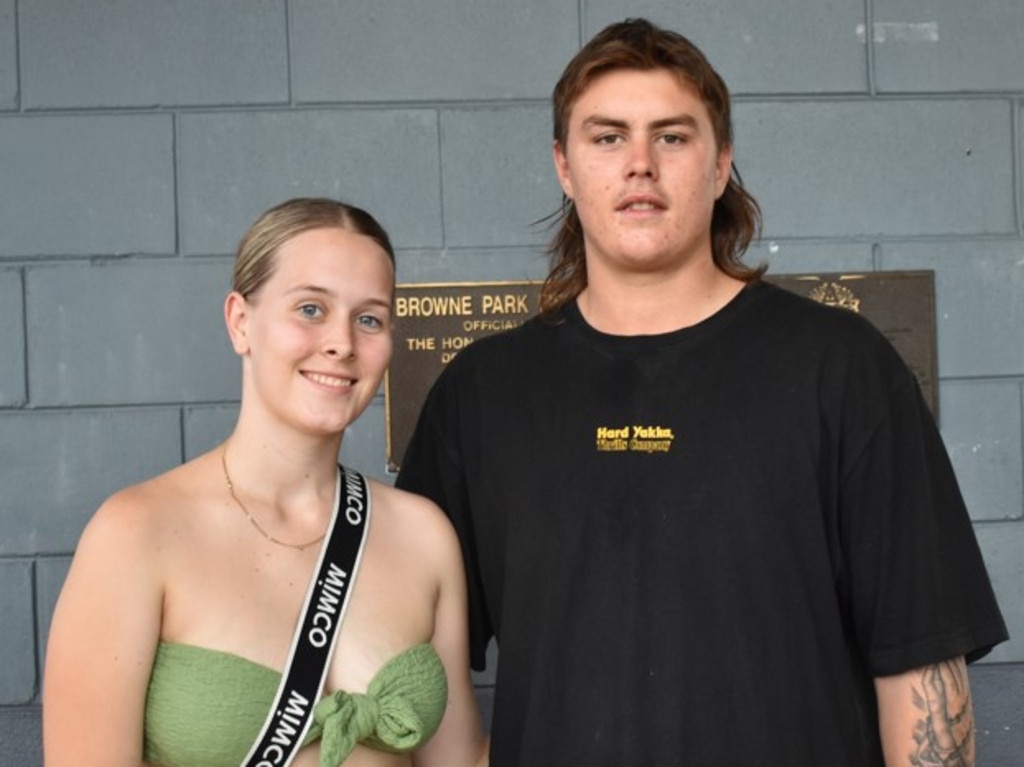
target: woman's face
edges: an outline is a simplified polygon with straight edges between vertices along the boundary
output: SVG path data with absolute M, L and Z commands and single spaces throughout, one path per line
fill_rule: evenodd
M 391 356 L 394 268 L 386 252 L 371 238 L 342 228 L 330 227 L 305 231 L 283 244 L 276 253 L 273 273 L 257 292 L 247 299 L 234 292 L 228 297 L 225 310 L 233 345 L 244 361 L 243 397 L 299 431 L 322 435 L 340 433 L 362 413 L 377 391 Z

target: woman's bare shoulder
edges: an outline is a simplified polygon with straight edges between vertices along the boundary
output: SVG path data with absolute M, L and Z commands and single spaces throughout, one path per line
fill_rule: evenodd
M 203 476 L 206 472 L 204 457 L 169 469 L 164 473 L 118 490 L 103 502 L 85 527 L 80 545 L 101 545 L 107 543 L 119 543 L 122 547 L 136 542 L 149 550 L 176 529 L 188 524 L 188 510 L 194 508 L 204 486 Z
M 435 527 L 445 530 L 451 530 L 451 524 L 441 509 L 428 498 L 397 488 L 377 480 L 369 480 L 375 511 L 388 516 L 398 517 L 402 523 L 416 526 Z
M 373 524 L 382 527 L 395 545 L 433 555 L 439 560 L 446 563 L 459 556 L 458 541 L 450 521 L 440 508 L 427 498 L 399 489 L 378 481 L 370 481 L 373 500 Z

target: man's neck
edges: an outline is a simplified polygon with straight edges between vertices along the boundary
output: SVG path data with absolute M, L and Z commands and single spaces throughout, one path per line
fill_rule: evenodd
M 744 286 L 743 282 L 728 276 L 710 262 L 694 265 L 672 274 L 656 273 L 649 274 L 613 275 L 600 273 L 588 275 L 588 285 L 576 300 L 586 322 L 597 330 L 613 335 L 651 335 L 665 333 L 695 325 L 716 313 L 732 300 Z

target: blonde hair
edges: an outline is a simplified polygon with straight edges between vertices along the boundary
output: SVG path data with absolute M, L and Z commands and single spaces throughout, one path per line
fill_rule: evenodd
M 232 282 L 232 289 L 246 298 L 254 296 L 272 275 L 276 264 L 276 254 L 281 245 L 305 231 L 328 227 L 340 228 L 370 237 L 384 250 L 393 264 L 395 260 L 394 252 L 387 233 L 374 217 L 362 209 L 331 198 L 295 198 L 282 203 L 265 212 L 251 225 L 239 243 L 236 253 Z

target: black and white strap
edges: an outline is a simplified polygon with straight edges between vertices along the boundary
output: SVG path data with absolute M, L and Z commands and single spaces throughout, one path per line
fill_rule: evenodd
M 369 487 L 363 475 L 339 465 L 335 510 L 307 594 L 302 614 L 276 696 L 261 732 L 241 767 L 285 767 L 291 763 L 313 721 L 312 712 L 323 688 L 339 627 L 344 617 L 352 587 L 359 567 L 368 529 L 371 510 Z

